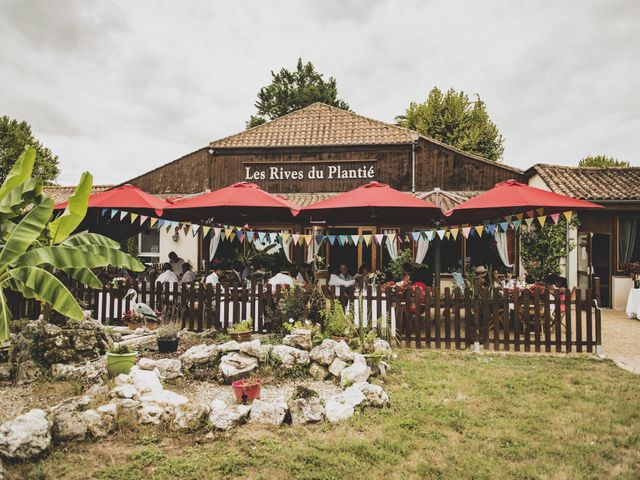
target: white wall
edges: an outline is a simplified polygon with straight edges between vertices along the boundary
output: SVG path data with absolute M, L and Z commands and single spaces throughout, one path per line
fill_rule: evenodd
M 612 308 L 615 310 L 625 310 L 628 296 L 630 291 L 633 286 L 633 280 L 627 276 L 614 276 L 612 278 Z
M 160 262 L 163 263 L 168 261 L 168 255 L 171 251 L 175 251 L 178 256 L 191 263 L 196 271 L 199 269 L 198 263 L 198 234 L 194 237 L 191 232 L 185 234 L 183 229 L 179 233 L 179 237 L 177 241 L 173 240 L 172 236 L 174 232 L 173 229 L 167 233 L 165 228 L 160 228 Z

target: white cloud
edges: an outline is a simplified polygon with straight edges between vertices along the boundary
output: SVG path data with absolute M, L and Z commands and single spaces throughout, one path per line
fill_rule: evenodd
M 636 32 L 640 11 L 640 3 L 631 0 L 549 2 L 402 0 L 301 2 L 297 1 L 227 2 L 192 1 L 184 3 L 166 1 L 60 2 L 15 0 L 2 3 L 0 19 L 0 113 L 29 121 L 40 139 L 61 157 L 63 184 L 75 181 L 83 169 L 90 169 L 100 184 L 123 181 L 207 144 L 211 140 L 242 130 L 253 108 L 257 91 L 270 80 L 270 70 L 294 66 L 298 57 L 313 61 L 321 72 L 337 78 L 341 96 L 359 113 L 390 122 L 412 101 L 423 100 L 432 86 L 461 89 L 481 95 L 506 139 L 505 163 L 524 168 L 535 162 L 574 163 L 588 153 L 604 153 L 637 163 L 640 98 L 635 90 L 640 67 L 640 37 Z

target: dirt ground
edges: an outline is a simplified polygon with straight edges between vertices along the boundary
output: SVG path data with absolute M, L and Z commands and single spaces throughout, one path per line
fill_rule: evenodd
M 602 331 L 603 353 L 614 361 L 620 367 L 635 373 L 640 373 L 640 320 L 636 319 L 629 319 L 624 312 L 620 311 L 607 310 L 603 310 L 602 321 Z

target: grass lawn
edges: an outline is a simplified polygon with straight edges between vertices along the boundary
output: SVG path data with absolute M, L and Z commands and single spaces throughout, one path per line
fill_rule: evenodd
M 386 409 L 367 409 L 344 424 L 273 428 L 247 426 L 225 433 L 183 435 L 152 429 L 134 433 L 123 424 L 121 431 L 109 439 L 94 443 L 73 444 L 57 449 L 40 463 L 10 467 L 16 478 L 123 479 L 129 480 L 229 478 L 273 479 L 480 478 L 640 478 L 640 378 L 615 366 L 612 362 L 583 357 L 516 355 L 477 355 L 461 352 L 402 351 L 387 385 L 393 405 Z

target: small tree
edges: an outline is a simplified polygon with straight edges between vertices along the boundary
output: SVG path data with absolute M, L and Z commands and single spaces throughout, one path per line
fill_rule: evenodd
M 349 105 L 338 97 L 337 81 L 333 76 L 325 81 L 322 74 L 317 71 L 311 62 L 304 63 L 300 57 L 295 71 L 290 71 L 285 68 L 276 73 L 271 72 L 272 78 L 271 84 L 261 89 L 258 94 L 258 99 L 255 104 L 257 111 L 257 115 L 252 115 L 250 119 L 246 124 L 247 128 L 251 128 L 317 102 L 321 102 L 342 109 L 349 110 Z
M 444 94 L 435 86 L 429 93 L 426 101 L 422 103 L 412 102 L 404 114 L 395 118 L 400 125 L 467 152 L 479 155 L 494 161 L 500 161 L 504 151 L 504 140 L 497 127 L 491 120 L 487 112 L 485 103 L 476 94 L 474 102 L 462 91 L 458 92 L 451 88 Z
M 597 155 L 593 156 L 588 156 L 580 160 L 579 165 L 581 167 L 620 168 L 626 168 L 630 167 L 630 163 L 626 161 L 619 160 L 605 155 Z
M 561 217 L 557 225 L 546 225 L 542 228 L 533 228 L 529 230 L 522 230 L 521 237 L 521 254 L 524 266 L 527 272 L 537 281 L 541 281 L 550 275 L 560 275 L 561 259 L 565 257 L 567 252 L 567 223 L 565 217 Z M 571 221 L 571 227 L 577 227 L 579 223 L 576 216 Z M 572 241 L 569 245 L 569 251 L 576 247 Z

